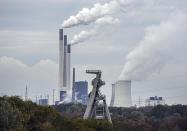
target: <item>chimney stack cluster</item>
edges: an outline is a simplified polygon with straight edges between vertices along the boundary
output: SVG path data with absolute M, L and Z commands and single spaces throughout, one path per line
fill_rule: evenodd
M 71 62 L 70 63 L 71 59 L 71 45 L 67 43 L 67 35 L 64 35 L 63 30 L 64 29 L 60 29 L 59 32 L 59 79 L 60 95 L 60 101 L 64 101 L 64 99 L 65 99 L 67 95 L 67 91 L 71 89 L 70 78 Z

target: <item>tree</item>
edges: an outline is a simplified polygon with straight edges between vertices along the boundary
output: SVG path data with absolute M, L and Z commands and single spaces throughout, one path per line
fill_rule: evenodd
M 20 120 L 21 113 L 15 108 L 13 108 L 11 104 L 7 101 L 6 97 L 2 98 L 0 98 L 0 130 L 9 130 L 13 129 L 15 130 L 22 129 L 23 131 L 23 127 L 22 124 Z

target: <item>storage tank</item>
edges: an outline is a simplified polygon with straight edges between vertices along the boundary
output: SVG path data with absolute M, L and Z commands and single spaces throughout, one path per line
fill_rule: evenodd
M 113 91 L 112 96 L 113 94 L 112 98 L 115 100 L 112 101 L 111 99 L 112 104 L 111 102 L 112 106 L 117 107 L 128 107 L 132 106 L 131 90 L 131 80 L 120 80 L 116 82 L 113 88 L 116 88 L 111 91 Z

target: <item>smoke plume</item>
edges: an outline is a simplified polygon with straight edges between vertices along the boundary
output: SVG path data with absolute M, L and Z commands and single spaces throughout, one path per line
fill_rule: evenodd
M 145 78 L 156 71 L 161 69 L 164 65 L 167 62 L 177 56 L 176 50 L 183 52 L 185 48 L 186 50 L 186 45 L 187 37 L 185 37 L 185 34 L 187 34 L 187 14 L 181 13 L 173 14 L 168 20 L 161 22 L 160 25 L 156 26 L 152 26 L 146 29 L 145 32 L 145 36 L 143 40 L 139 43 L 139 45 L 130 52 L 129 53 L 126 58 L 126 63 L 121 74 L 119 79 L 125 79 L 140 80 Z
M 106 24 L 110 24 L 108 25 L 113 24 L 119 24 L 120 22 L 121 21 L 117 18 L 113 18 L 112 16 L 107 16 L 103 17 L 99 19 L 97 19 L 95 23 L 98 25 L 102 25 L 102 26 Z
M 72 40 L 70 42 L 71 45 L 73 45 L 77 44 L 81 42 L 85 42 L 84 41 L 89 39 L 93 36 L 95 35 L 95 31 L 94 30 L 92 31 L 82 31 L 78 34 L 74 36 Z
M 99 3 L 94 4 L 94 5 L 91 9 L 87 8 L 84 8 L 80 11 L 74 16 L 70 16 L 69 19 L 65 20 L 62 25 L 63 28 L 70 28 L 74 26 L 81 25 L 83 25 L 91 23 L 95 21 L 100 18 L 104 17 L 104 16 L 112 14 L 116 12 L 119 8 L 119 3 L 113 0 L 108 3 L 106 3 L 102 5 Z
M 104 26 L 114 24 L 118 24 L 120 23 L 119 19 L 111 17 L 112 16 L 107 16 L 103 17 L 95 21 L 96 25 L 92 30 L 88 31 L 82 31 L 78 34 L 74 36 L 72 40 L 71 39 L 70 44 L 74 45 L 79 43 L 82 42 L 83 42 L 89 39 L 97 34 L 96 32 L 100 29 L 101 29 L 101 25 L 102 27 Z
M 95 36 L 99 28 L 103 28 L 102 27 L 98 25 L 100 25 L 104 26 L 106 24 L 117 24 L 121 21 L 118 20 L 120 19 L 114 18 L 111 16 L 119 11 L 124 11 L 125 6 L 126 7 L 130 7 L 130 6 L 132 2 L 137 1 L 135 0 L 111 0 L 110 2 L 103 4 L 97 3 L 91 8 L 84 8 L 77 13 L 76 15 L 72 16 L 71 16 L 66 20 L 63 22 L 62 27 L 65 28 L 69 28 L 80 25 L 87 25 L 95 22 L 96 26 L 95 28 L 89 31 L 84 31 L 84 30 L 74 36 L 70 43 L 73 45 L 83 42 L 89 39 L 93 36 Z

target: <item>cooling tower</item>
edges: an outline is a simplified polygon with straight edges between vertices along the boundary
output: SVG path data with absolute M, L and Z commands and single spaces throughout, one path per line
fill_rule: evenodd
M 115 95 L 115 84 L 112 84 L 112 95 L 111 99 L 110 106 L 113 106 L 114 105 Z
M 113 87 L 112 94 L 111 105 L 115 107 L 128 107 L 132 106 L 131 90 L 131 81 L 129 80 L 121 80 L 119 81 L 117 81 L 114 86 L 113 84 L 113 86 L 112 89 Z

